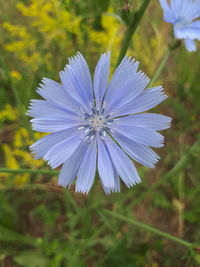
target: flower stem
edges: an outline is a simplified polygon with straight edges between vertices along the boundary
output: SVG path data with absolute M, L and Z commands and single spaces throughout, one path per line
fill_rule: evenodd
M 171 50 L 167 49 L 167 50 L 163 57 L 157 70 L 151 80 L 148 86 L 149 87 L 151 87 L 155 82 L 158 78 L 163 70 L 168 60 L 171 53 Z
M 163 237 L 173 241 L 182 245 L 189 248 L 193 248 L 198 247 L 194 244 L 189 242 L 172 235 L 157 229 L 149 225 L 143 223 L 139 221 L 135 220 L 131 218 L 126 217 L 120 214 L 108 210 L 104 210 L 102 211 L 117 218 L 121 220 L 125 221 L 143 229 L 149 232 L 151 232 L 155 234 Z
M 125 33 L 125 36 L 122 42 L 122 44 L 120 52 L 117 63 L 117 65 L 119 65 L 126 53 L 130 44 L 132 37 L 136 30 L 142 18 L 147 7 L 150 2 L 150 0 L 143 0 L 143 2 L 138 10 L 139 11 L 134 12 L 131 19 L 128 27 Z
M 156 81 L 164 69 L 166 65 L 167 61 L 168 63 L 169 56 L 170 56 L 172 52 L 181 46 L 181 41 L 176 39 L 175 40 L 173 36 L 172 39 L 165 53 L 164 54 L 162 59 L 157 70 L 151 80 L 148 86 L 149 87 L 151 87 Z
M 196 154 L 194 153 L 198 153 L 199 148 L 200 144 L 200 140 L 197 140 L 184 155 L 182 155 L 178 162 L 174 165 L 172 169 L 170 169 L 164 176 L 165 181 L 174 175 L 178 173 L 178 171 L 179 171 L 188 164 L 188 161 L 191 160 L 192 156 Z
M 0 173 L 23 173 L 38 174 L 45 174 L 56 175 L 60 172 L 54 170 L 50 170 L 38 169 L 12 169 L 4 168 L 0 168 Z

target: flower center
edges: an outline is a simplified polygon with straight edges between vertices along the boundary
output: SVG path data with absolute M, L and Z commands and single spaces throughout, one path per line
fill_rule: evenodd
M 103 140 L 108 132 L 110 133 L 111 131 L 109 127 L 109 123 L 110 125 L 113 121 L 114 120 L 110 118 L 110 115 L 104 116 L 104 109 L 100 110 L 96 109 L 96 107 L 92 106 L 91 109 L 91 113 L 89 113 L 81 109 L 81 116 L 83 123 L 83 125 L 77 129 L 82 130 L 83 130 L 85 135 L 84 140 L 88 140 L 91 141 L 97 133 Z
M 104 127 L 105 126 L 106 126 L 107 121 L 102 115 L 98 115 L 96 114 L 95 116 L 90 119 L 90 123 L 91 127 L 97 131 L 101 131 Z
M 179 28 L 185 27 L 186 26 L 190 23 L 186 18 L 179 16 L 175 22 L 175 25 Z

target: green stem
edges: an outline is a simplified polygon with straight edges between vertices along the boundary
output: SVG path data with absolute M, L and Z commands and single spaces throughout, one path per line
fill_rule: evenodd
M 195 155 L 193 154 L 198 153 L 199 148 L 200 144 L 200 141 L 198 140 L 197 140 L 186 153 L 186 154 L 183 155 L 170 171 L 167 172 L 164 176 L 164 178 L 165 180 L 171 177 L 176 174 L 180 170 L 187 165 L 188 161 L 191 159 L 191 155 Z
M 170 42 L 168 47 L 161 61 L 157 70 L 151 80 L 148 86 L 149 87 L 151 87 L 153 85 L 160 75 L 165 67 L 166 64 L 169 58 L 169 57 L 173 51 L 180 47 L 181 43 L 180 40 L 174 39 L 174 38 L 173 36 L 171 41 L 172 42 Z
M 126 217 L 120 214 L 108 210 L 104 210 L 102 211 L 121 220 L 125 221 L 143 229 L 149 232 L 151 232 L 155 234 L 163 237 L 173 241 L 189 248 L 192 248 L 196 246 L 194 244 L 179 238 L 162 231 L 159 230 L 151 226 L 138 221 L 131 218 Z
M 144 198 L 146 199 L 151 196 L 156 188 L 160 185 L 162 181 L 166 181 L 177 174 L 179 171 L 186 167 L 191 158 L 191 156 L 197 153 L 200 143 L 198 140 L 192 145 L 192 146 L 186 153 L 186 154 L 182 156 L 179 160 L 174 166 L 174 167 L 161 177 L 161 179 L 158 179 L 158 181 L 154 183 L 150 188 L 149 186 L 145 193 L 140 195 L 135 201 L 135 205 L 138 205 Z
M 154 85 L 155 81 L 157 80 L 164 68 L 168 60 L 171 53 L 171 50 L 167 49 L 167 51 L 164 55 L 157 70 L 151 80 L 148 86 L 148 87 L 152 87 L 150 86 Z
M 60 172 L 54 170 L 50 170 L 38 169 L 12 169 L 4 168 L 0 168 L 0 173 L 23 173 L 38 174 L 43 174 L 56 175 Z
M 133 14 L 132 19 L 131 17 L 130 23 L 126 31 L 124 39 L 123 39 L 121 48 L 117 63 L 117 65 L 119 65 L 126 53 L 130 44 L 132 37 L 136 30 L 142 18 L 147 7 L 150 2 L 150 0 L 144 0 L 139 9 L 139 10 L 134 13 Z

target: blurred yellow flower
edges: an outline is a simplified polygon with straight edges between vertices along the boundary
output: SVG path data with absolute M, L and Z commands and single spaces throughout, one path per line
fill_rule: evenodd
M 41 160 L 34 160 L 33 162 L 33 156 L 30 152 L 28 148 L 31 143 L 34 141 L 30 139 L 30 138 L 29 134 L 26 128 L 21 127 L 15 131 L 13 140 L 11 143 L 7 144 L 2 144 L 2 148 L 4 161 L 4 166 L 7 168 L 13 169 L 26 168 L 39 168 L 43 166 L 44 162 Z M 30 174 L 25 173 L 27 174 L 7 174 L 3 175 L 4 179 L 2 181 L 4 182 L 5 178 L 10 178 L 12 183 L 18 185 L 23 185 L 23 184 L 28 182 L 30 178 Z M 36 133 L 37 137 L 41 137 L 45 135 L 46 134 Z M 15 110 L 9 105 L 7 105 L 7 110 Z M 16 116 L 15 119 L 17 119 Z
M 29 181 L 30 177 L 30 175 L 28 174 L 20 174 L 19 176 L 19 174 L 15 176 L 14 179 L 13 183 L 16 185 L 20 185 L 18 186 L 25 184 Z
M 19 167 L 18 163 L 14 155 L 13 150 L 10 146 L 6 144 L 2 144 L 2 148 L 4 153 L 5 162 L 5 166 L 8 168 L 13 169 L 18 169 Z
M 22 75 L 17 71 L 13 70 L 14 71 L 10 71 L 10 76 L 15 79 L 17 80 L 21 80 L 22 79 Z
M 0 122 L 3 122 L 7 120 L 12 121 L 16 120 L 18 117 L 18 111 L 14 106 L 13 108 L 10 104 L 6 104 L 3 109 L 3 110 L 0 111 Z

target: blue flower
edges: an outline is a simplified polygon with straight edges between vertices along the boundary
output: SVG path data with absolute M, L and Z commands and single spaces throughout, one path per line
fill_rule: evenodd
M 200 20 L 196 20 L 200 17 L 200 0 L 171 0 L 170 4 L 165 0 L 159 0 L 162 7 L 164 11 L 164 20 L 169 23 L 173 24 L 174 30 L 174 34 L 177 39 L 184 39 L 184 41 L 186 48 L 189 52 L 196 51 L 196 45 L 194 40 L 200 40 Z
M 37 158 L 44 158 L 53 169 L 63 164 L 59 177 L 59 185 L 70 186 L 76 178 L 76 192 L 87 193 L 93 185 L 97 168 L 101 183 L 106 193 L 120 191 L 120 177 L 126 186 L 130 187 L 140 182 L 140 178 L 131 158 L 145 166 L 153 168 L 160 157 L 149 147 L 162 147 L 164 138 L 158 131 L 168 128 L 171 121 L 169 117 L 152 113 L 142 113 L 161 103 L 166 97 L 161 86 L 145 90 L 150 80 L 138 69 L 139 63 L 126 56 L 116 70 L 110 82 L 108 82 L 110 65 L 110 53 L 104 53 L 100 58 L 95 69 L 93 83 L 86 61 L 80 53 L 69 59 L 69 63 L 60 74 L 61 84 L 49 79 L 44 78 L 37 91 L 45 100 L 32 100 L 27 114 L 34 117 L 31 121 L 33 130 L 41 132 L 51 132 L 50 134 L 42 138 L 32 145 L 31 149 Z

